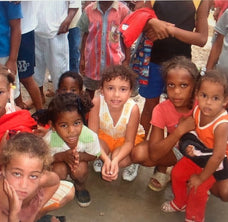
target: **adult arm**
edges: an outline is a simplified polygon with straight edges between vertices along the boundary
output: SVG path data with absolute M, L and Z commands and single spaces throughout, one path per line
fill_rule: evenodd
M 224 38 L 224 35 L 223 35 L 219 33 L 217 33 L 217 36 L 215 42 L 214 42 L 210 51 L 210 52 L 207 63 L 206 68 L 209 70 L 214 68 L 218 61 L 220 54 L 222 50 Z
M 14 75 L 16 75 L 17 71 L 17 61 L 18 53 L 20 45 L 21 39 L 21 23 L 20 19 L 13 19 L 9 21 L 10 27 L 10 52 L 8 60 L 5 65 L 9 68 Z

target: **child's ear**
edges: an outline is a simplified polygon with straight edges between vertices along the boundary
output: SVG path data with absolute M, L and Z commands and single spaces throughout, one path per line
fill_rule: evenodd
M 51 131 L 55 131 L 55 127 L 52 121 L 50 120 L 49 119 L 48 124 L 49 124 L 51 129 L 53 130 Z
M 228 107 L 228 96 L 226 96 L 224 100 L 223 106 L 226 108 Z

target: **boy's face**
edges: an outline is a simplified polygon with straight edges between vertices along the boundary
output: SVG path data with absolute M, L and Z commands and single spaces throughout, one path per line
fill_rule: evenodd
M 58 133 L 58 134 L 71 149 L 75 149 L 77 146 L 78 141 L 83 125 L 82 117 L 79 115 L 77 111 L 65 111 L 67 112 L 62 112 L 58 114 L 58 116 L 57 120 L 54 125 L 52 124 L 53 129 Z
M 0 116 L 4 115 L 6 111 L 5 112 L 5 107 L 8 101 L 9 97 L 9 84 L 6 78 L 0 75 Z
M 107 104 L 108 104 L 109 109 L 121 109 L 130 97 L 132 91 L 130 87 L 130 81 L 121 79 L 120 77 L 115 77 L 117 78 L 110 80 L 112 81 L 105 81 L 103 84 L 102 90 L 101 91 Z
M 3 174 L 8 182 L 15 190 L 18 196 L 19 200 L 25 201 L 24 200 L 32 198 L 38 190 L 42 173 L 43 167 L 43 161 L 40 159 L 36 157 L 32 157 L 27 154 L 23 154 L 19 153 L 16 152 L 12 157 L 10 161 L 7 165 L 8 166 L 3 167 Z
M 60 94 L 69 93 L 80 94 L 80 90 L 78 81 L 71 77 L 67 77 L 63 79 L 58 90 L 59 95 Z
M 224 88 L 221 84 L 207 80 L 204 80 L 201 84 L 200 88 L 197 93 L 197 97 L 200 109 L 202 114 L 212 120 L 217 117 L 220 113 L 224 111 L 224 107 L 225 107 L 227 102 L 227 98 L 224 97 Z

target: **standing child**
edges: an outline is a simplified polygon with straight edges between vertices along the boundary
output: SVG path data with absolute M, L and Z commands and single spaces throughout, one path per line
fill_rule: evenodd
M 1 222 L 8 222 L 12 221 L 15 222 L 19 221 L 24 222 L 32 222 L 37 220 L 42 214 L 46 212 L 43 208 L 59 187 L 59 177 L 53 172 L 47 171 L 52 159 L 48 147 L 42 138 L 29 133 L 20 133 L 9 139 L 1 152 L 1 159 L 2 173 L 0 176 L 0 194 L 1 198 L 0 207 L 0 214 Z M 54 207 L 53 210 L 59 207 Z
M 131 181 L 137 176 L 138 165 L 132 164 L 130 156 L 131 151 L 134 145 L 144 140 L 144 130 L 139 124 L 140 115 L 138 106 L 130 97 L 136 82 L 136 75 L 131 69 L 122 65 L 118 65 L 116 66 L 110 66 L 103 72 L 101 82 L 101 94 L 93 99 L 94 106 L 89 115 L 89 128 L 98 134 L 102 148 L 102 152 L 101 159 L 104 163 L 102 170 L 102 176 L 104 180 L 111 181 L 117 179 L 118 175 L 119 167 L 127 167 L 123 172 L 123 179 Z M 97 160 L 94 164 L 95 171 L 101 171 L 101 165 Z M 96 165 L 100 165 L 100 168 Z
M 100 155 L 100 147 L 97 135 L 91 130 L 84 125 L 86 112 L 89 112 L 93 105 L 88 97 L 84 95 L 78 95 L 70 93 L 66 94 L 60 94 L 56 95 L 49 105 L 48 108 L 48 115 L 52 129 L 44 137 L 46 141 L 50 146 L 54 158 L 53 171 L 57 173 L 61 179 L 65 179 L 69 175 L 73 179 L 78 203 L 81 207 L 86 207 L 91 203 L 89 192 L 85 188 L 85 184 L 88 174 L 88 162 L 93 160 Z
M 94 95 L 94 91 L 100 87 L 101 74 L 106 66 L 113 65 L 119 65 L 124 62 L 129 63 L 130 55 L 130 50 L 127 51 L 123 50 L 123 45 L 121 45 L 119 29 L 119 26 L 124 18 L 128 15 L 130 11 L 128 7 L 121 2 L 117 1 L 97 1 L 93 2 L 86 7 L 78 23 L 78 25 L 83 33 L 81 48 L 80 69 L 80 73 L 84 75 L 84 82 L 86 89 L 90 94 L 92 99 Z
M 152 190 L 158 191 L 162 190 L 170 179 L 169 175 L 165 173 L 168 166 L 174 165 L 183 156 L 175 146 L 181 137 L 181 136 L 191 130 L 195 127 L 193 118 L 191 116 L 193 111 L 194 103 L 193 99 L 194 97 L 194 90 L 198 76 L 198 70 L 195 64 L 185 57 L 181 56 L 177 56 L 163 64 L 163 77 L 166 84 L 166 87 L 168 99 L 156 106 L 153 112 L 151 121 L 152 127 L 151 133 L 148 141 L 144 141 L 133 148 L 131 155 L 134 163 L 139 163 L 144 166 L 159 166 L 162 172 L 159 172 L 155 167 L 155 171 L 148 185 Z M 165 137 L 167 128 L 168 135 Z
M 228 137 L 228 116 L 227 112 L 224 108 L 228 101 L 228 82 L 226 76 L 214 70 L 208 72 L 200 79 L 196 95 L 199 104 L 194 111 L 194 117 L 196 125 L 196 132 L 199 139 L 210 149 L 214 149 L 203 169 L 189 158 L 185 157 L 180 160 L 173 169 L 172 174 L 172 186 L 174 194 L 174 200 L 166 202 L 162 205 L 162 211 L 167 212 L 186 211 L 185 221 L 191 221 L 204 222 L 206 203 L 208 199 L 208 192 L 209 190 L 215 182 L 215 180 L 227 182 L 228 176 L 228 165 L 227 158 L 224 159 L 225 155 L 228 154 L 228 147 L 227 143 Z M 193 145 L 187 147 L 187 152 L 191 157 L 196 155 L 205 156 L 205 153 L 195 152 Z

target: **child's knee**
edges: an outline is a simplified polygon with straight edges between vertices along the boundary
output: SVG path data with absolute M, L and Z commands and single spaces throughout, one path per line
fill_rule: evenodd
M 66 179 L 68 173 L 68 169 L 65 163 L 61 162 L 63 163 L 57 163 L 53 164 L 53 166 L 52 171 L 53 171 L 58 175 L 61 180 Z

